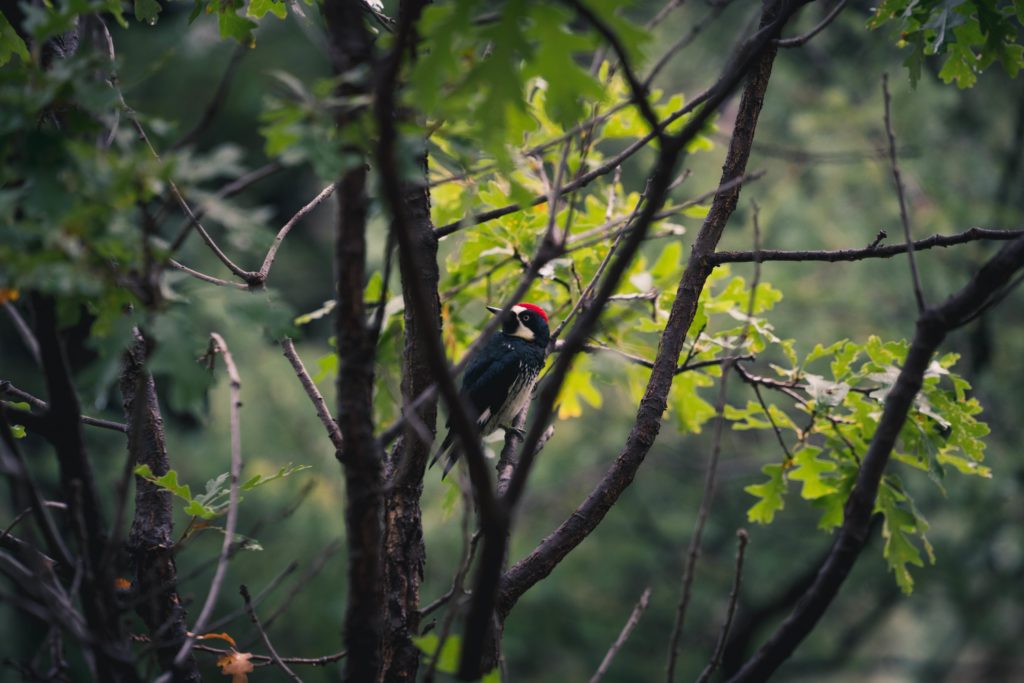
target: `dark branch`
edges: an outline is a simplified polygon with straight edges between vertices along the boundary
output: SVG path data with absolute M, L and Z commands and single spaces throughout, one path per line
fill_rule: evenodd
M 979 270 L 969 283 L 940 306 L 925 311 L 918 320 L 913 341 L 896 382 L 886 399 L 882 415 L 863 461 L 855 484 L 844 510 L 844 521 L 830 552 L 813 582 L 792 612 L 767 642 L 732 679 L 730 683 L 749 683 L 766 680 L 792 653 L 814 627 L 836 595 L 867 541 L 878 487 L 899 433 L 923 381 L 923 376 L 930 364 L 934 353 L 947 334 L 961 325 L 1005 286 L 1024 264 L 1024 237 L 1005 246 Z
M 757 255 L 761 262 L 775 261 L 794 262 L 831 262 L 854 261 L 876 258 L 889 258 L 907 252 L 907 244 L 879 246 L 875 244 L 866 248 L 835 250 L 763 250 Z M 938 247 L 948 247 L 981 240 L 1004 241 L 1014 240 L 1024 235 L 1024 229 L 1003 230 L 973 227 L 966 231 L 952 235 L 936 235 L 913 242 L 913 248 L 918 251 L 926 250 Z M 720 251 L 710 257 L 711 263 L 716 266 L 726 263 L 739 263 L 754 262 L 755 254 L 751 251 Z
M 500 613 L 507 614 L 523 593 L 550 573 L 558 563 L 594 529 L 632 480 L 657 436 L 671 383 L 676 370 L 686 333 L 692 322 L 699 294 L 712 267 L 710 259 L 731 210 L 727 206 L 735 206 L 738 188 L 732 188 L 717 202 L 719 209 L 713 208 L 695 243 L 690 262 L 682 279 L 635 424 L 620 455 L 593 491 L 574 513 L 529 555 L 510 568 L 503 578 L 499 603 Z M 723 178 L 728 181 L 742 176 L 753 137 L 754 127 L 767 84 L 775 51 L 767 42 L 776 37 L 784 22 L 801 3 L 785 3 L 777 18 L 771 12 L 765 15 L 761 24 L 766 27 L 736 50 L 736 57 L 709 97 L 708 107 L 715 108 L 748 69 L 752 74 L 741 103 L 735 131 Z M 657 208 L 659 203 L 652 198 L 650 206 Z

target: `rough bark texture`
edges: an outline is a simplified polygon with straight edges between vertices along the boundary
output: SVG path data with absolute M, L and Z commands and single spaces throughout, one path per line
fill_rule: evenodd
M 714 265 L 711 259 L 722 232 L 737 203 L 740 189 L 739 185 L 717 195 L 710 212 L 696 239 L 663 335 L 648 385 L 640 404 L 635 423 L 619 456 L 598 485 L 570 517 L 551 534 L 529 555 L 512 566 L 503 577 L 498 606 L 501 615 L 507 615 L 521 595 L 551 572 L 557 564 L 595 528 L 629 485 L 658 435 L 669 392 L 687 332 L 692 323 L 700 293 Z M 751 64 L 749 78 L 742 97 L 730 147 L 723 168 L 722 183 L 728 183 L 744 174 L 776 51 L 775 46 L 768 41 Z M 775 21 L 775 13 L 766 9 L 761 24 L 764 28 Z
M 174 556 L 172 493 L 136 476 L 135 513 L 126 544 L 126 548 L 135 573 L 134 592 L 140 599 L 135 609 L 147 626 L 163 672 L 172 671 L 175 683 L 193 683 L 201 681 L 194 656 L 190 653 L 181 667 L 174 667 L 174 659 L 184 641 L 187 629 L 186 614 L 177 591 L 177 574 Z M 128 456 L 135 465 L 147 465 L 156 476 L 162 476 L 170 469 L 162 419 L 153 378 L 145 367 L 146 352 L 145 343 L 140 337 L 126 355 L 120 386 L 128 431 Z
M 372 397 L 374 378 L 374 342 L 367 320 L 363 291 L 366 274 L 367 169 L 363 162 L 358 162 L 336 181 L 338 208 L 335 242 L 336 307 L 335 328 L 340 365 L 337 380 L 338 424 L 343 436 L 344 448 L 340 455 L 346 486 L 345 516 L 349 554 L 346 614 L 344 618 L 344 638 L 348 652 L 343 680 L 362 683 L 378 680 L 381 660 L 381 635 L 384 611 L 381 551 L 383 522 L 382 459 L 379 445 L 374 436 Z M 372 37 L 364 22 L 361 3 L 331 0 L 322 6 L 328 30 L 330 55 L 335 73 L 347 76 L 339 90 L 341 96 L 366 95 L 370 90 L 368 80 L 372 59 Z M 351 126 L 361 112 L 341 108 L 336 120 L 340 129 Z M 354 146 L 347 151 L 359 158 L 364 152 Z
M 385 502 L 384 575 L 387 612 L 383 645 L 383 680 L 390 682 L 415 680 L 420 653 L 410 639 L 419 630 L 419 592 L 425 558 L 420 503 L 424 473 L 432 444 L 422 440 L 413 429 L 408 429 L 393 453 L 388 466 L 388 480 L 393 487 Z M 418 187 L 409 187 L 406 192 L 405 215 L 420 257 L 418 269 L 402 251 L 399 256 L 403 294 L 406 301 L 410 301 L 412 287 L 430 293 L 431 314 L 425 321 L 417 316 L 415 307 L 407 303 L 404 316 L 405 332 L 402 392 L 404 401 L 408 402 L 426 390 L 432 383 L 433 376 L 422 340 L 428 335 L 440 340 L 441 326 L 438 290 L 437 241 L 430 218 L 430 200 L 426 185 Z M 435 400 L 427 402 L 417 410 L 418 419 L 434 434 L 438 406 Z

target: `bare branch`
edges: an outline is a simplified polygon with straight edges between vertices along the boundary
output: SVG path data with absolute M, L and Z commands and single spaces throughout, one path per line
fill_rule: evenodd
M 317 667 L 324 666 L 339 661 L 347 656 L 347 650 L 336 653 L 319 657 L 281 657 L 280 661 L 287 664 L 307 665 Z M 222 656 L 232 654 L 231 650 L 213 647 L 203 644 L 196 644 L 193 649 Z M 272 657 L 265 655 L 253 654 L 250 659 L 255 667 L 267 666 L 276 663 Z
M 7 380 L 0 380 L 0 393 L 5 394 L 28 404 L 36 410 L 46 411 L 50 408 L 46 402 L 16 387 Z M 82 424 L 122 432 L 127 432 L 127 425 L 114 421 L 82 415 L 80 417 Z M 22 411 L 12 408 L 12 415 L 19 415 Z
M 595 674 L 590 678 L 589 683 L 599 683 L 603 678 L 609 669 L 613 659 L 625 643 L 638 623 L 640 618 L 648 605 L 651 593 L 651 589 L 647 586 L 617 638 L 605 655 Z
M 838 16 L 848 3 L 848 0 L 839 0 L 830 12 L 824 17 L 822 21 L 809 31 L 799 36 L 784 39 L 780 38 L 775 43 L 782 48 L 793 48 L 803 46 L 831 24 Z
M 173 259 L 168 259 L 167 263 L 174 268 L 205 282 L 216 285 L 230 287 L 238 289 L 249 289 L 248 285 L 211 276 L 188 267 Z
M 216 353 L 222 355 L 229 378 L 230 398 L 230 477 L 229 502 L 224 532 L 224 538 L 213 577 L 204 604 L 192 628 L 192 633 L 202 633 L 210 619 L 224 582 L 228 561 L 236 544 L 234 539 L 238 520 L 239 483 L 242 466 L 240 415 L 241 401 L 241 382 L 238 370 L 228 346 L 220 334 L 213 332 L 209 351 L 211 366 Z M 188 638 L 175 657 L 175 664 L 180 667 L 186 659 L 194 643 L 194 639 Z M 171 674 L 166 673 L 158 680 L 163 681 L 169 680 Z
M 907 244 L 879 246 L 877 240 L 871 245 L 862 249 L 788 251 L 776 250 L 762 250 L 758 256 L 761 262 L 777 261 L 792 262 L 814 262 L 818 261 L 831 262 L 854 261 L 876 258 L 890 258 L 908 251 Z M 981 240 L 1004 241 L 1014 240 L 1024 235 L 1024 229 L 1001 230 L 972 227 L 966 231 L 951 235 L 936 235 L 913 242 L 913 250 L 921 251 L 939 247 L 949 247 Z M 720 251 L 710 257 L 713 264 L 752 262 L 754 258 L 754 252 Z
M 225 103 L 231 85 L 238 67 L 242 59 L 249 51 L 249 46 L 239 44 L 234 50 L 210 101 L 194 126 L 176 142 L 170 148 L 175 150 L 180 149 L 194 142 L 209 126 Z
M 341 432 L 328 407 L 325 400 L 306 370 L 304 365 L 296 350 L 293 341 L 287 337 L 280 342 L 285 356 L 291 364 L 304 389 L 314 406 L 318 417 L 325 428 L 330 439 L 336 451 L 341 451 L 343 447 L 343 440 Z
M 697 518 L 687 551 L 685 564 L 681 582 L 681 593 L 669 646 L 666 674 L 668 683 L 673 683 L 675 679 L 675 668 L 697 563 L 700 555 L 704 528 L 709 517 L 716 487 L 717 466 L 720 456 L 722 439 L 726 422 L 724 412 L 727 400 L 727 388 L 729 371 L 735 365 L 735 361 L 723 363 L 719 386 L 719 392 L 715 407 L 716 418 L 713 435 L 711 454 L 708 460 L 702 496 Z M 760 260 L 755 260 L 754 269 L 747 309 L 746 321 L 736 348 L 742 348 L 750 332 L 760 276 Z M 756 201 L 753 206 L 754 253 L 759 255 L 760 243 L 759 211 Z
M 611 46 L 619 60 L 619 65 L 631 90 L 633 103 L 652 129 L 659 140 L 663 139 L 663 132 L 657 115 L 653 109 L 647 95 L 647 86 L 638 79 L 630 64 L 630 59 L 622 43 L 617 35 L 606 22 L 587 7 L 582 0 L 566 0 L 582 18 L 592 25 L 595 29 Z
M 901 221 L 903 228 L 915 297 L 919 314 L 923 313 L 927 308 L 924 298 L 914 252 L 914 245 L 911 235 L 911 230 L 900 172 L 896 154 L 896 145 L 891 120 L 891 99 L 888 87 L 888 74 L 883 74 L 882 85 L 884 100 L 884 115 L 885 127 L 889 145 L 889 153 L 893 176 L 898 196 Z
M 39 345 L 30 327 L 13 304 L 8 301 L 4 301 L 2 305 L 11 320 L 23 343 L 38 366 L 41 364 Z
M 737 551 L 733 582 L 728 605 L 726 618 L 721 630 L 712 658 L 699 677 L 697 683 L 707 683 L 720 665 L 737 607 L 742 578 L 745 550 L 749 540 L 749 536 L 745 529 L 738 529 L 737 534 Z
M 244 584 L 240 586 L 240 593 L 244 601 L 246 611 L 251 621 L 258 631 L 273 661 L 289 678 L 297 683 L 301 683 L 301 679 L 291 670 L 278 654 L 271 641 L 266 631 L 260 622 L 258 617 L 252 604 L 251 597 L 247 588 Z
M 320 193 L 293 215 L 278 232 L 266 255 L 260 270 L 255 274 L 261 283 L 266 280 L 281 244 L 295 224 L 333 194 L 335 190 L 335 184 L 329 184 Z

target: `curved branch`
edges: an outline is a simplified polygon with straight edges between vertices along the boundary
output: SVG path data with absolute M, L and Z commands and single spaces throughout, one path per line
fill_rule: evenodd
M 1024 264 L 1024 238 L 1019 238 L 1006 246 L 983 266 L 971 281 L 939 307 L 928 309 L 919 317 L 913 341 L 897 380 L 885 401 L 883 412 L 844 511 L 844 522 L 832 547 L 813 583 L 804 593 L 794 610 L 762 648 L 730 679 L 730 683 L 749 683 L 766 680 L 793 652 L 814 627 L 836 595 L 868 539 L 871 519 L 879 484 L 893 448 L 936 350 L 947 334 L 963 324 L 973 312 L 986 305 Z

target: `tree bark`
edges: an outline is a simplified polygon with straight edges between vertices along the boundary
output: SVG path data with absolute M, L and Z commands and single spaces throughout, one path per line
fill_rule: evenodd
M 201 680 L 194 657 L 191 651 L 182 666 L 174 666 L 174 659 L 185 640 L 187 629 L 186 613 L 177 591 L 177 574 L 174 554 L 172 493 L 140 477 L 135 477 L 135 513 L 126 545 L 135 576 L 133 592 L 137 599 L 136 611 L 146 624 L 162 670 L 172 672 L 175 683 L 196 683 Z M 153 377 L 145 368 L 147 354 L 146 343 L 139 335 L 126 354 L 120 386 L 128 432 L 127 437 L 128 455 L 134 465 L 148 465 L 155 476 L 162 476 L 170 470 L 163 424 Z
M 381 447 L 374 435 L 373 398 L 375 349 L 373 336 L 368 326 L 363 294 L 366 277 L 366 228 L 368 209 L 366 151 L 353 144 L 346 151 L 357 160 L 336 180 L 338 207 L 335 242 L 336 309 L 334 318 L 340 369 L 337 378 L 338 424 L 343 436 L 343 451 L 338 455 L 343 467 L 346 489 L 345 515 L 348 551 L 348 596 L 344 624 L 344 639 L 348 652 L 343 680 L 355 683 L 374 681 L 379 677 L 381 661 L 381 636 L 384 610 L 382 585 L 383 487 Z M 370 93 L 369 76 L 373 62 L 373 39 L 364 22 L 362 4 L 343 0 L 328 0 L 323 6 L 334 73 L 346 76 L 338 90 L 342 98 Z M 354 124 L 366 112 L 341 106 L 336 121 L 340 130 Z
M 408 429 L 394 450 L 388 465 L 387 479 L 393 487 L 385 502 L 385 588 L 387 612 L 383 648 L 383 680 L 390 682 L 415 680 L 420 653 L 409 638 L 419 630 L 419 591 L 425 559 L 420 502 L 426 465 L 432 444 L 423 440 L 413 429 Z M 405 215 L 419 254 L 418 270 L 403 251 L 399 253 L 399 261 L 403 293 L 406 303 L 404 317 L 405 331 L 402 392 L 406 404 L 427 389 L 434 381 L 423 339 L 427 334 L 441 340 L 440 300 L 438 293 L 437 241 L 430 218 L 430 194 L 424 185 L 406 189 Z M 413 287 L 430 293 L 430 317 L 421 320 L 409 303 Z M 417 409 L 417 418 L 434 436 L 438 402 L 432 399 Z

